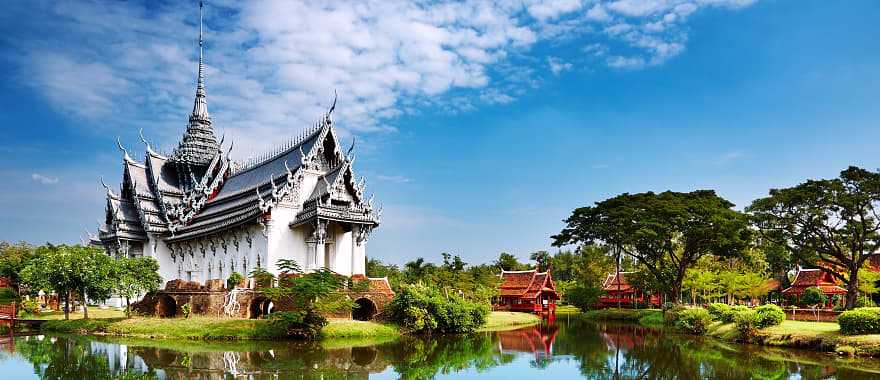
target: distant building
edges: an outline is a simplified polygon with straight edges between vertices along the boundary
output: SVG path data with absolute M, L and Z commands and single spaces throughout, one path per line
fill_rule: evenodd
M 821 290 L 825 295 L 829 297 L 829 303 L 831 295 L 846 294 L 846 289 L 839 287 L 832 275 L 821 269 L 810 269 L 798 268 L 795 278 L 791 286 L 781 291 L 781 294 L 788 296 L 794 296 L 798 298 L 802 295 L 807 288 L 815 287 Z
M 256 268 L 263 268 L 277 275 L 276 262 L 280 259 L 293 259 L 306 271 L 325 267 L 337 273 L 350 276 L 365 274 L 366 244 L 369 235 L 380 223 L 381 211 L 374 207 L 372 198 L 365 197 L 363 179 L 356 176 L 353 166 L 352 146 L 347 149 L 341 146 L 331 118 L 336 102 L 317 123 L 297 138 L 286 141 L 276 140 L 277 147 L 259 158 L 243 163 L 231 161 L 232 141 L 225 147 L 223 139 L 216 136 L 213 121 L 208 111 L 200 24 L 198 80 L 194 103 L 187 127 L 176 149 L 169 154 L 157 153 L 141 135 L 146 152 L 142 163 L 133 159 L 123 147 L 122 182 L 118 192 L 106 185 L 106 211 L 97 234 L 90 236 L 91 243 L 104 247 L 109 254 L 118 257 L 150 256 L 159 261 L 161 275 L 166 281 L 178 279 L 205 283 L 210 279 L 227 279 L 234 272 L 246 274 Z
M 602 287 L 605 294 L 599 297 L 599 307 L 604 308 L 621 306 L 622 307 L 634 307 L 640 304 L 657 306 L 661 305 L 659 296 L 648 296 L 641 290 L 630 284 L 629 279 L 636 272 L 620 272 L 616 274 L 608 274 L 603 282 Z
M 502 271 L 499 276 L 502 282 L 499 288 L 499 294 L 493 306 L 495 310 L 502 310 L 540 313 L 555 313 L 556 302 L 560 297 L 549 271 L 545 272 L 537 272 L 537 270 L 519 271 Z

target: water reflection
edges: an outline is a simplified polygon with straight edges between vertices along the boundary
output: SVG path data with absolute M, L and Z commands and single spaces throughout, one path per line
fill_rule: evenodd
M 598 324 L 575 319 L 508 331 L 460 336 L 430 337 L 405 337 L 391 342 L 338 347 L 290 342 L 207 343 L 182 341 L 140 340 L 108 340 L 74 336 L 56 337 L 20 337 L 13 341 L 15 354 L 0 354 L 0 374 L 14 373 L 16 366 L 27 366 L 25 373 L 36 379 L 211 379 L 366 379 L 371 377 L 414 379 L 448 378 L 466 376 L 485 378 L 535 378 L 541 376 L 569 377 L 578 375 L 593 379 L 780 379 L 789 378 L 820 379 L 832 378 L 847 379 L 878 377 L 876 360 L 844 360 L 825 354 L 745 346 L 692 338 L 624 324 Z

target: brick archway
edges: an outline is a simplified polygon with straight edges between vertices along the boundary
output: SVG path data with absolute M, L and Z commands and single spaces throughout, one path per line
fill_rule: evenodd
M 370 299 L 365 297 L 356 299 L 354 302 L 358 307 L 352 310 L 352 319 L 362 321 L 368 321 L 372 320 L 378 311 L 376 304 Z
M 269 314 L 272 310 L 274 305 L 272 303 L 268 298 L 264 297 L 256 297 L 250 302 L 248 315 L 250 319 L 258 319 L 263 317 Z
M 176 300 L 172 297 L 168 295 L 161 296 L 156 304 L 156 316 L 163 318 L 172 318 L 176 316 L 177 310 L 177 304 Z

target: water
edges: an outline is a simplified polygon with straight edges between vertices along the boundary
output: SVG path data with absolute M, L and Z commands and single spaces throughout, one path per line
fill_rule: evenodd
M 428 379 L 574 379 L 578 378 L 601 379 L 853 379 L 880 378 L 880 361 L 873 359 L 842 359 L 828 354 L 786 349 L 771 349 L 678 335 L 632 325 L 597 323 L 562 317 L 553 323 L 501 332 L 481 333 L 466 336 L 408 337 L 386 342 L 333 342 L 325 345 L 290 342 L 245 342 L 215 343 L 134 339 L 111 339 L 77 336 L 32 336 L 3 341 L 3 352 L 0 356 L 0 379 L 220 379 Z

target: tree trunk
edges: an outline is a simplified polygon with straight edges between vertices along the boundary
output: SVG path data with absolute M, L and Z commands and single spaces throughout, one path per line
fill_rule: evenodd
M 859 267 L 854 262 L 850 267 L 849 283 L 847 285 L 847 289 L 845 309 L 849 310 L 855 307 L 856 302 L 859 295 L 858 284 L 858 271 Z
M 69 320 L 69 315 L 70 303 L 69 305 L 70 292 L 68 291 L 64 293 L 64 312 L 65 320 Z
M 81 301 L 83 309 L 83 319 L 89 319 L 87 303 L 86 300 L 88 299 L 86 298 L 84 290 L 81 296 Z
M 126 301 L 126 313 L 125 311 L 126 317 L 130 317 L 130 297 L 128 296 L 125 297 Z

